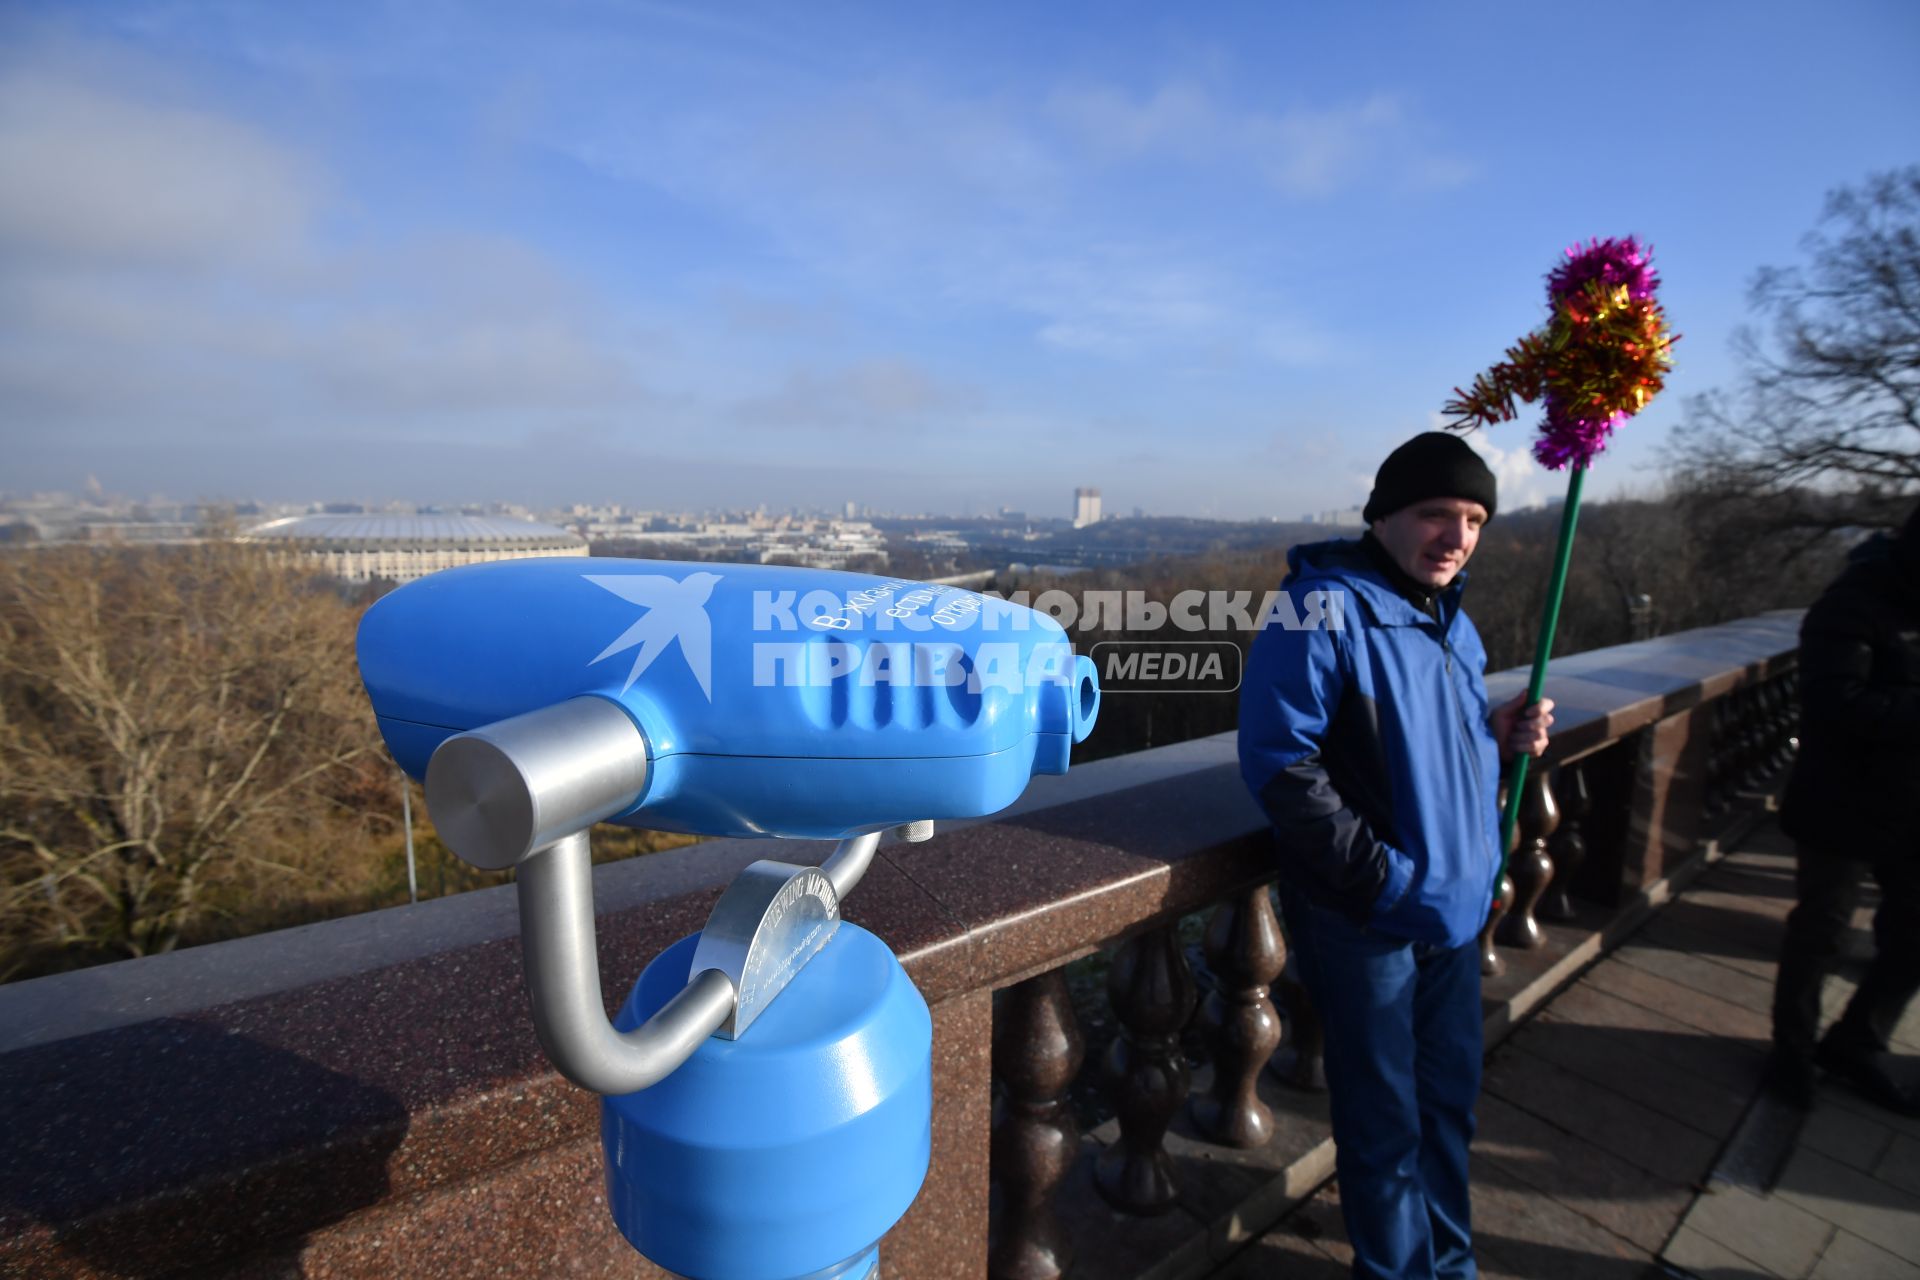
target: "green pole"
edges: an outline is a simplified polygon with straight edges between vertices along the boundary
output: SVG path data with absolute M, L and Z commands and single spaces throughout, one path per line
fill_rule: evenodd
M 1541 697 L 1567 578 L 1586 469 L 1584 465 L 1576 465 L 1571 472 L 1555 557 L 1527 692 L 1522 708 L 1537 702 Z M 1509 765 L 1507 799 L 1500 831 L 1500 872 L 1495 881 L 1496 897 L 1507 867 L 1508 854 L 1518 822 L 1522 793 L 1532 757 L 1522 752 Z

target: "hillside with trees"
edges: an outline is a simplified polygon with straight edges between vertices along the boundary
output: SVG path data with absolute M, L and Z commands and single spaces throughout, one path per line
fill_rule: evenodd
M 333 581 L 288 570 L 241 546 L 212 542 L 171 548 L 44 548 L 0 555 L 0 981 L 134 956 L 408 901 L 400 775 L 382 743 L 354 665 L 354 631 L 371 595 L 345 593 Z M 453 858 L 434 836 L 416 785 L 412 805 L 419 885 L 424 897 L 504 881 Z M 617 857 L 684 842 L 686 838 L 605 828 L 598 856 Z

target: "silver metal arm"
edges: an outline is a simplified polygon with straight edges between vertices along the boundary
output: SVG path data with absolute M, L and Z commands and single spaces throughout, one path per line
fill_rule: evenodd
M 874 833 L 844 839 L 819 869 L 763 860 L 746 868 L 717 903 L 702 932 L 687 985 L 643 1025 L 625 1033 L 614 1030 L 602 1004 L 597 962 L 589 826 L 633 807 L 645 787 L 649 763 L 647 741 L 623 710 L 608 700 L 586 695 L 460 733 L 442 743 L 430 760 L 425 781 L 435 824 L 457 855 L 484 869 L 518 867 L 518 901 L 525 973 L 538 1040 L 554 1064 L 570 1081 L 601 1094 L 627 1094 L 653 1085 L 686 1061 L 711 1034 L 733 1038 L 744 1032 L 839 927 L 839 905 L 871 866 L 882 835 Z M 897 830 L 907 840 L 929 839 L 934 825 L 922 820 Z
M 875 832 L 841 840 L 835 850 L 820 866 L 820 870 L 831 882 L 837 900 L 843 901 L 864 875 L 871 864 L 879 845 L 881 833 Z
M 694 976 L 687 986 L 637 1030 L 616 1032 L 602 1006 L 596 950 L 589 839 L 585 832 L 569 836 L 523 860 L 518 872 L 519 909 L 525 973 L 537 1035 L 544 1050 L 562 1074 L 578 1085 L 601 1094 L 625 1094 L 653 1085 L 680 1065 L 733 1013 L 736 992 L 727 976 L 711 968 Z
M 637 1029 L 623 1033 L 614 1030 L 601 1005 L 596 949 L 589 838 L 584 831 L 567 837 L 521 861 L 518 875 L 519 909 L 526 977 L 538 1039 L 557 1068 L 574 1083 L 603 1094 L 623 1094 L 650 1086 L 682 1064 L 709 1035 L 738 1036 L 837 928 L 839 903 L 871 865 L 881 837 L 875 832 L 843 840 L 819 870 L 763 861 L 748 868 L 715 908 L 703 932 L 688 986 Z M 818 904 L 818 929 L 796 936 L 811 914 L 804 909 L 807 876 L 827 878 L 832 896 Z
M 827 875 L 839 900 L 843 901 L 868 870 L 877 850 L 882 833 L 877 832 L 841 840 L 835 850 L 820 866 L 821 872 Z M 893 835 L 906 842 L 917 843 L 931 839 L 935 833 L 933 820 L 920 820 L 894 828 Z

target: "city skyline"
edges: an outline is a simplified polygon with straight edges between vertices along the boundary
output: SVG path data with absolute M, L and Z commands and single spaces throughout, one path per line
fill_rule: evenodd
M 1828 190 L 1912 160 L 1920 12 L 1893 2 L 1686 8 L 1627 30 L 1519 3 L 1367 14 L 1244 4 L 1179 15 L 1144 6 L 975 7 L 939 14 L 865 4 L 701 10 L 664 5 L 249 7 L 136 0 L 95 6 L 10 5 L 0 34 L 0 491 L 107 489 L 197 496 L 720 507 L 1063 513 L 1075 485 L 1102 490 L 1111 508 L 1224 519 L 1289 518 L 1362 500 L 1374 464 L 1542 314 L 1541 275 L 1573 239 L 1634 232 L 1652 242 L 1680 343 L 1669 393 L 1622 432 L 1594 479 L 1596 497 L 1654 486 L 1660 446 L 1690 397 L 1736 384 L 1731 345 L 1755 270 L 1793 264 Z M 1527 419 L 1475 439 L 1501 475 L 1504 506 L 1543 501 L 1564 483 L 1531 464 Z
M 1210 520 L 1179 512 L 1149 512 L 1136 505 L 1127 512 L 1103 512 L 1097 491 L 1077 487 L 1063 509 L 1031 511 L 1003 504 L 982 510 L 883 509 L 854 501 L 816 505 L 737 502 L 690 506 L 644 506 L 619 501 L 531 504 L 505 499 L 434 502 L 402 498 L 376 499 L 339 494 L 268 499 L 246 494 L 201 494 L 190 498 L 152 489 L 144 494 L 108 491 L 92 476 L 79 492 L 64 490 L 0 491 L 0 521 L 49 510 L 71 513 L 86 511 L 139 520 L 176 521 L 210 509 L 265 519 L 297 514 L 507 514 L 548 521 L 613 517 L 666 517 L 683 520 L 743 517 L 835 521 L 960 519 L 1081 526 L 1129 519 Z M 1359 503 L 1347 507 L 1309 511 L 1295 518 L 1273 513 L 1223 523 L 1343 523 L 1359 517 Z

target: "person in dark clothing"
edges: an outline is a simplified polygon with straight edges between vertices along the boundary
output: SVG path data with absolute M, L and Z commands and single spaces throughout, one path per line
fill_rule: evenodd
M 1896 1075 L 1888 1050 L 1889 1035 L 1920 984 L 1920 509 L 1916 509 L 1896 536 L 1877 535 L 1853 551 L 1847 568 L 1810 609 L 1802 625 L 1799 658 L 1802 745 L 1782 803 L 1782 826 L 1796 842 L 1797 905 L 1789 916 L 1776 985 L 1768 1082 L 1780 1097 L 1803 1108 L 1811 1104 L 1816 1065 L 1831 1072 L 1876 1101 L 1905 1113 L 1920 1114 L 1920 1097 Z M 1870 874 L 1879 885 L 1882 901 L 1874 917 L 1875 956 L 1844 1014 L 1818 1039 L 1821 988 Z
M 1461 604 L 1466 564 L 1495 505 L 1495 477 L 1459 436 L 1427 432 L 1395 450 L 1381 467 L 1364 514 L 1370 525 L 1365 537 L 1296 547 L 1289 554 L 1292 616 L 1324 620 L 1325 626 L 1265 625 L 1250 651 L 1241 697 L 1239 747 L 1242 776 L 1276 830 L 1281 898 L 1292 954 L 1322 1023 L 1342 1208 L 1359 1278 L 1466 1280 L 1474 1275 L 1467 1166 L 1482 1059 L 1478 933 L 1487 916 L 1499 864 L 1497 791 L 1501 755 L 1544 750 L 1552 704 L 1489 706 L 1483 678 L 1486 653 Z

